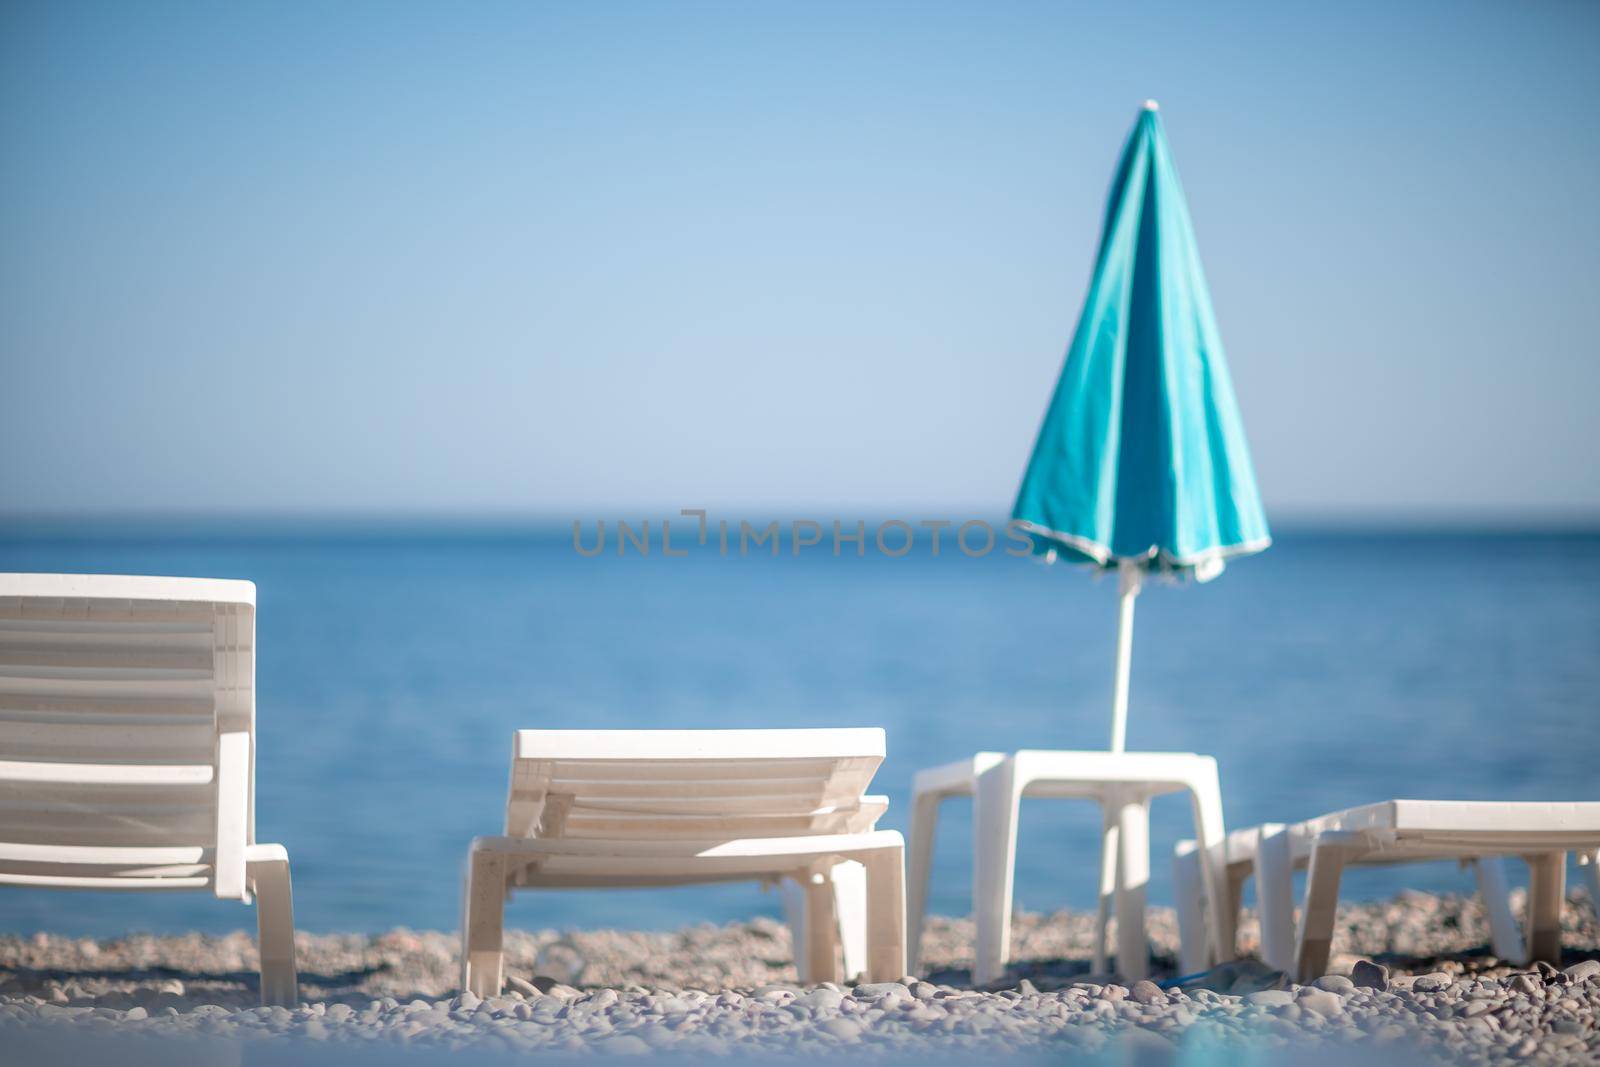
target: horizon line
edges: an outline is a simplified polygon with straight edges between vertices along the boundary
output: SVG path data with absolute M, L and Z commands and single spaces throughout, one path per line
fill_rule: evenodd
M 587 508 L 581 513 L 527 510 L 454 510 L 448 511 L 372 509 L 340 511 L 323 509 L 0 512 L 0 542 L 58 537 L 178 533 L 185 527 L 193 534 L 332 533 L 451 531 L 462 532 L 522 531 L 532 533 L 566 532 L 575 521 L 590 529 L 596 521 L 695 523 L 698 518 L 684 515 L 677 508 Z M 1270 525 L 1281 531 L 1431 533 L 1600 533 L 1600 510 L 1501 509 L 1343 509 L 1294 509 L 1280 512 Z M 805 521 L 878 524 L 896 519 L 914 524 L 946 520 L 956 523 L 978 519 L 1000 529 L 1009 519 L 990 508 L 965 509 L 946 507 L 875 509 L 800 507 L 718 511 L 707 507 L 708 521 L 763 523 Z

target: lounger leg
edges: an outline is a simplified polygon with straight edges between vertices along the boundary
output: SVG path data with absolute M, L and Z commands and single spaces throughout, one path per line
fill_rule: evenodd
M 462 988 L 481 997 L 499 996 L 503 979 L 503 914 L 506 894 L 507 872 L 504 858 L 489 852 L 474 851 L 469 854 L 463 895 L 464 907 L 462 926 Z
M 298 1002 L 298 993 L 290 869 L 287 856 L 281 855 L 258 859 L 247 859 L 246 874 L 256 896 L 261 999 L 263 1005 L 292 1006 Z
M 1565 879 L 1565 852 L 1539 854 L 1527 857 L 1530 870 L 1526 939 L 1530 962 L 1543 961 L 1559 967 L 1561 945 L 1560 913 Z
M 834 866 L 831 873 L 843 968 L 843 980 L 849 981 L 857 979 L 867 971 L 867 893 L 864 867 L 858 862 L 848 861 Z
M 867 973 L 872 982 L 896 981 L 906 973 L 906 908 L 903 847 L 877 848 L 859 858 L 865 867 L 867 898 Z
M 837 955 L 838 943 L 839 917 L 835 908 L 834 886 L 829 878 L 808 877 L 805 889 L 805 943 L 795 945 L 797 963 L 804 954 L 804 981 L 814 984 L 824 981 L 837 982 L 842 979 Z
M 803 985 L 813 984 L 814 980 L 809 971 L 809 954 L 806 947 L 809 943 L 807 921 L 807 892 L 805 880 L 808 876 L 805 872 L 799 872 L 792 879 L 786 878 L 779 881 L 777 887 L 786 922 L 790 929 L 792 949 L 799 983 Z
M 1497 856 L 1476 858 L 1473 862 L 1480 898 L 1487 913 L 1491 929 L 1491 944 L 1494 954 L 1500 959 L 1509 963 L 1518 963 L 1526 958 L 1523 941 L 1510 907 L 1508 886 L 1503 859 Z
M 907 895 L 908 929 L 907 943 L 909 972 L 915 974 L 921 973 L 921 942 L 931 878 L 931 864 L 941 798 L 939 794 L 930 792 L 917 795 L 913 800 L 908 849 Z
M 1102 798 L 1102 845 L 1095 934 L 1091 972 L 1097 975 L 1108 974 L 1108 924 L 1117 883 L 1119 864 L 1119 829 L 1118 820 L 1119 802 L 1114 792 Z
M 1303 984 L 1325 974 L 1329 958 L 1343 866 L 1355 850 L 1344 834 L 1328 833 L 1319 838 L 1312 850 L 1308 872 L 1296 957 L 1295 979 Z
M 1259 831 L 1253 864 L 1260 925 L 1261 954 L 1263 961 L 1277 970 L 1294 972 L 1296 964 L 1296 950 L 1293 905 L 1293 872 L 1289 834 L 1283 826 L 1267 826 Z
M 1230 864 L 1227 869 L 1227 875 L 1225 881 L 1225 913 L 1227 926 L 1236 931 L 1238 918 L 1243 908 L 1243 888 L 1245 880 L 1251 876 L 1252 868 L 1241 865 L 1237 868 Z M 1230 944 L 1228 956 L 1236 956 L 1236 944 Z
M 1149 966 L 1149 946 L 1145 917 L 1149 870 L 1149 798 L 1124 794 L 1119 816 L 1119 875 L 1116 893 L 1118 971 L 1132 982 L 1146 977 Z
M 1179 932 L 1179 970 L 1184 976 L 1205 970 L 1208 965 L 1208 942 L 1205 926 L 1205 907 L 1202 883 L 1203 879 L 1198 846 L 1191 842 L 1183 842 L 1173 856 L 1173 877 Z
M 1600 850 L 1578 854 L 1578 859 L 1586 886 L 1590 907 L 1596 918 L 1600 920 Z
M 1010 928 L 1020 790 L 1017 785 L 1015 757 L 1004 760 L 978 775 L 974 815 L 975 832 L 974 905 L 976 924 L 976 958 L 974 981 L 979 984 L 995 981 L 1003 974 L 1009 955 Z
M 1204 875 L 1212 961 L 1217 964 L 1236 958 L 1236 927 L 1239 907 L 1230 890 L 1225 830 L 1219 780 L 1214 760 L 1208 759 L 1190 774 L 1187 784 L 1191 794 L 1196 840 L 1201 852 L 1201 864 Z

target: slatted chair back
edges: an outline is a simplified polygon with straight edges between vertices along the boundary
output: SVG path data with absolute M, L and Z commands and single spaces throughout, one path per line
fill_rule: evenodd
M 247 900 L 244 848 L 253 843 L 255 586 L 247 581 L 83 575 L 0 574 L 0 884 L 95 888 L 174 889 L 212 887 L 218 897 Z
M 508 836 L 608 840 L 727 840 L 861 832 L 870 829 L 888 802 L 863 795 L 885 754 L 884 730 L 873 728 L 848 729 L 660 730 L 521 730 L 515 736 L 506 826 Z

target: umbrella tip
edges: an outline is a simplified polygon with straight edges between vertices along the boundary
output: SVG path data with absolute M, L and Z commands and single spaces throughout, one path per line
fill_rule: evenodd
M 1144 110 L 1153 111 L 1159 111 L 1159 105 L 1157 101 L 1153 99 L 1148 99 L 1144 101 L 1143 108 Z

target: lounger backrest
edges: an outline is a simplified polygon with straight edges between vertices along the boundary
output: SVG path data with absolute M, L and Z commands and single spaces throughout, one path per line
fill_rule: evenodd
M 693 730 L 526 730 L 516 733 L 506 831 L 511 836 L 616 839 L 684 838 L 721 839 L 855 832 L 869 828 L 887 802 L 863 795 L 884 756 L 885 740 L 881 728 L 853 729 Z
M 0 574 L 0 884 L 149 888 L 214 887 L 218 896 L 245 897 L 243 848 L 253 842 L 254 586 L 244 581 L 109 576 Z

